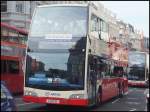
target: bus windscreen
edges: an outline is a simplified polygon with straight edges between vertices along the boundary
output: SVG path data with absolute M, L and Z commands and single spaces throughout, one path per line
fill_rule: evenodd
M 28 40 L 28 48 L 26 64 L 26 77 L 25 86 L 27 87 L 31 87 L 46 90 L 83 90 L 84 88 L 84 81 L 85 63 L 86 41 L 86 32 L 87 12 L 87 8 L 83 7 L 42 7 L 38 9 L 37 10 L 32 21 L 32 26 Z
M 129 63 L 129 68 L 128 79 L 131 80 L 144 81 L 145 79 L 145 70 L 146 58 L 144 53 L 129 52 L 129 61 L 128 59 Z
M 37 9 L 33 18 L 33 22 L 32 23 L 30 36 L 35 37 L 44 37 L 50 34 L 70 34 L 74 37 L 78 37 L 85 36 L 87 31 L 87 7 L 65 7 L 61 6 L 57 7 L 58 6 L 53 6 L 51 7 L 41 7 L 37 8 Z

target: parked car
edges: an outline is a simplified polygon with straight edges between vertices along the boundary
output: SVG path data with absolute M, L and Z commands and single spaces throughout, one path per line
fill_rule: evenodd
M 1 81 L 1 111 L 16 111 L 17 110 L 16 107 L 14 100 L 14 99 L 11 94 L 9 90 L 8 90 L 4 81 Z

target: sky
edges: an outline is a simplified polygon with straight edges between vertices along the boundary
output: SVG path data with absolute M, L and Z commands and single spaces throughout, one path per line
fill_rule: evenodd
M 115 13 L 116 13 L 117 17 L 117 18 L 122 20 L 126 23 L 129 23 L 134 26 L 134 28 L 144 32 L 144 36 L 149 37 L 149 1 L 100 1 L 104 6 L 105 7 Z

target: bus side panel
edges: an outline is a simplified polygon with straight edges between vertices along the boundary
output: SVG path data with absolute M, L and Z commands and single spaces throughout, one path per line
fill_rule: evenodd
M 51 104 L 64 105 L 68 105 L 81 106 L 88 106 L 88 100 L 86 99 L 69 99 L 61 98 L 47 97 L 42 97 L 28 96 L 23 96 L 23 100 L 26 102 L 32 102 L 36 103 Z M 53 100 L 57 101 L 56 100 L 60 102 L 58 102 L 48 103 L 48 100 L 55 101 Z
M 1 73 L 1 80 L 5 81 L 6 84 L 9 90 L 13 93 L 22 93 L 23 91 L 23 82 L 24 78 L 22 74 L 4 74 L 2 75 Z
M 113 97 L 118 95 L 118 81 L 120 80 L 116 79 L 103 79 L 102 88 L 102 102 L 107 100 Z

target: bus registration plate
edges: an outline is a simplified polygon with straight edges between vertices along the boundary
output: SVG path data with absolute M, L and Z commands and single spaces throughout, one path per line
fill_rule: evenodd
M 55 100 L 47 99 L 47 103 L 52 103 L 57 104 L 61 102 L 59 100 Z

